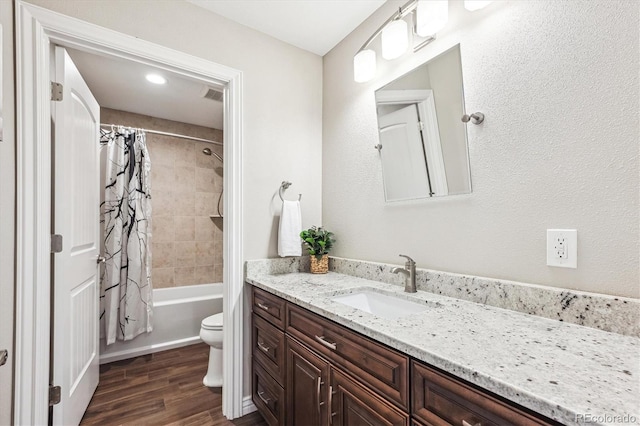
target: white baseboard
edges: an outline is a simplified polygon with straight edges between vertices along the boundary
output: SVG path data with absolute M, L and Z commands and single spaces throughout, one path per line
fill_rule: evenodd
M 257 407 L 255 405 L 252 400 L 252 396 L 248 395 L 243 397 L 242 412 L 243 416 L 251 413 L 255 411 L 257 411 Z

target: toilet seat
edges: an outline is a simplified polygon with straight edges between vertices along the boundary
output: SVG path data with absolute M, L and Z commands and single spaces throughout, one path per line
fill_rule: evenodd
M 201 325 L 202 328 L 208 330 L 217 330 L 222 329 L 223 325 L 223 313 L 218 313 L 205 318 L 202 322 Z

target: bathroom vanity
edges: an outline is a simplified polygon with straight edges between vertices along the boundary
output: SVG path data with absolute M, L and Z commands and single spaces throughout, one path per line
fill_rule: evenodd
M 450 375 L 318 315 L 254 287 L 252 299 L 253 313 L 252 342 L 253 364 L 253 401 L 270 425 L 350 425 L 359 424 L 382 425 L 502 425 L 507 424 L 530 425 L 548 425 L 557 423 L 457 379 Z
M 522 425 L 585 424 L 580 414 L 637 416 L 638 339 L 420 291 L 414 296 L 405 295 L 402 287 L 332 272 L 321 276 L 302 273 L 248 273 L 247 282 L 252 285 L 252 382 L 253 402 L 270 425 L 347 425 L 360 424 L 383 425 Z M 423 303 L 427 308 L 422 312 L 406 315 L 399 311 L 396 319 L 380 317 L 337 301 L 345 295 L 360 293 L 364 290 Z M 616 353 L 629 355 L 616 360 Z M 596 348 L 588 354 L 586 347 Z

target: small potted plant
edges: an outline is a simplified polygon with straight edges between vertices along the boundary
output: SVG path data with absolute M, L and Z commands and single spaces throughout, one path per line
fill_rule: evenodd
M 321 274 L 328 272 L 328 254 L 332 247 L 335 240 L 333 237 L 333 233 L 325 230 L 324 228 L 312 226 L 310 229 L 304 230 L 299 234 L 310 255 L 311 265 L 310 269 L 312 273 Z

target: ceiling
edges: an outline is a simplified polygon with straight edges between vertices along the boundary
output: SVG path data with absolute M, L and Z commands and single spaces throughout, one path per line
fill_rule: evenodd
M 186 0 L 192 3 L 207 9 L 234 21 L 269 35 L 275 38 L 321 56 L 325 55 L 376 10 L 385 3 L 385 0 Z
M 167 72 L 160 72 L 152 67 L 128 60 L 108 58 L 72 49 L 66 49 L 101 107 L 109 108 L 218 129 L 223 129 L 223 102 L 202 98 L 205 84 L 180 75 Z M 166 85 L 157 85 L 147 82 L 145 77 L 149 72 L 163 75 L 167 80 Z

